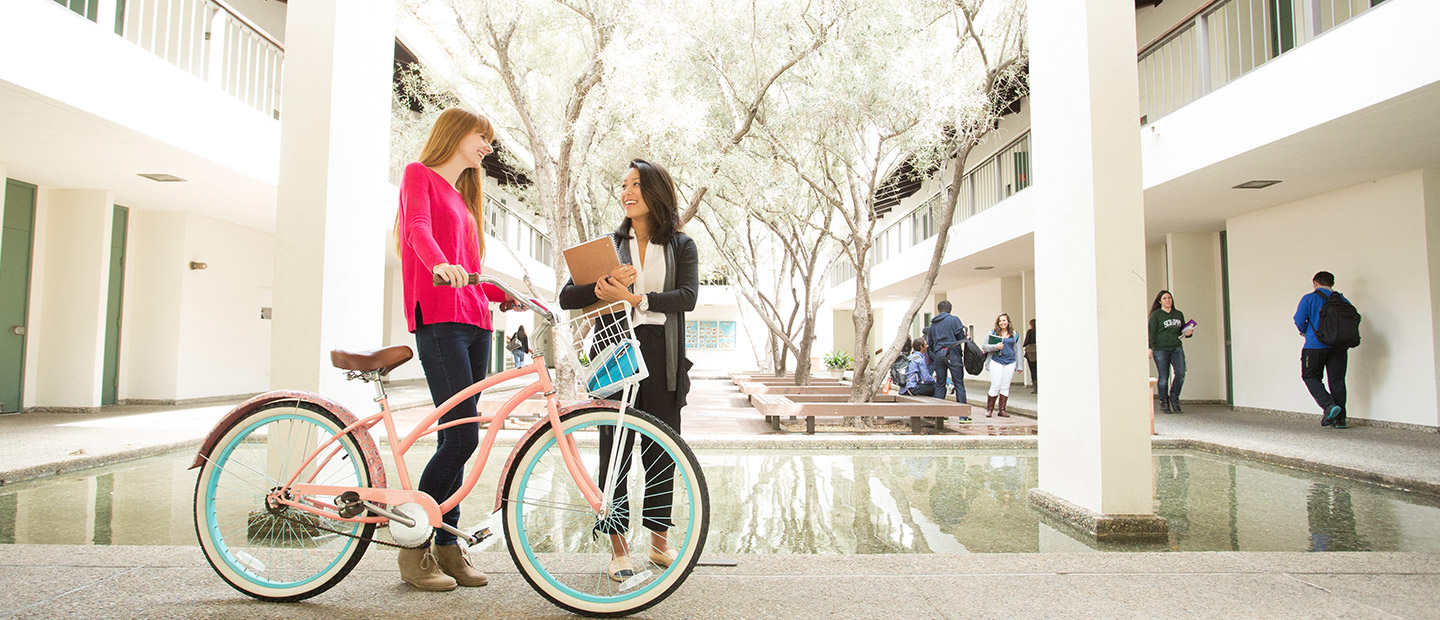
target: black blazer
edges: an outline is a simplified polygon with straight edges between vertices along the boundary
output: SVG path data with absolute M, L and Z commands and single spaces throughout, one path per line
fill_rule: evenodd
M 692 364 L 685 356 L 684 327 L 684 313 L 694 310 L 698 293 L 698 252 L 694 240 L 681 233 L 677 233 L 665 247 L 666 277 L 663 291 L 647 293 L 649 311 L 666 314 L 665 331 L 667 362 L 667 389 L 680 392 L 679 403 L 683 405 L 689 388 L 688 371 Z M 594 285 L 575 285 L 571 278 L 561 290 L 558 300 L 562 309 L 570 310 L 583 308 L 599 301 L 594 291 Z M 624 264 L 634 264 L 629 250 L 629 238 L 621 238 L 618 233 L 611 233 L 620 261 Z

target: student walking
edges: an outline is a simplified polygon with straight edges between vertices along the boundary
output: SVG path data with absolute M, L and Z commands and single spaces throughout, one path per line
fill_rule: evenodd
M 905 382 L 901 394 L 924 396 L 935 396 L 940 384 L 931 372 L 925 356 L 928 346 L 924 338 L 915 338 L 911 343 L 913 349 L 908 358 L 908 362 L 905 373 Z
M 1038 387 L 1037 355 L 1036 334 L 1036 320 L 1032 318 L 1029 322 L 1029 328 L 1026 333 L 1023 345 L 1023 354 L 1029 368 L 1032 385 L 1030 393 L 1037 393 Z
M 1353 305 L 1340 293 L 1333 291 L 1334 277 L 1329 271 L 1319 271 L 1312 279 L 1313 292 L 1302 297 L 1293 318 L 1295 325 L 1305 339 L 1301 354 L 1302 376 L 1306 386 L 1322 412 L 1321 427 L 1347 428 L 1346 393 L 1345 377 L 1348 361 L 1348 347 L 1322 342 L 1322 334 L 1318 333 L 1322 326 L 1322 310 L 1333 296 L 1337 296 L 1353 314 L 1354 325 L 1349 330 L 1358 330 L 1359 314 L 1354 312 Z M 1354 344 L 1358 344 L 1358 331 L 1354 334 Z M 1329 392 L 1321 379 L 1328 379 Z
M 482 159 L 492 151 L 493 127 L 487 118 L 459 108 L 442 111 L 430 133 L 419 161 L 408 164 L 404 170 L 396 225 L 397 251 L 401 260 L 405 311 L 434 404 L 438 407 L 461 390 L 486 377 L 492 336 L 492 319 L 489 304 L 500 300 L 502 312 L 516 305 L 495 285 L 467 286 L 467 273 L 482 273 L 484 256 L 482 185 L 479 170 Z M 437 529 L 431 547 L 399 550 L 399 564 L 402 580 L 420 590 L 445 591 L 458 586 L 485 586 L 489 578 L 475 568 L 453 534 Z M 462 424 L 438 432 L 436 451 L 424 469 L 417 488 L 439 501 L 453 494 L 462 483 L 464 465 L 478 447 L 478 424 Z M 440 424 L 476 416 L 476 396 L 459 403 L 440 419 Z M 460 509 L 458 505 L 442 516 L 445 523 L 458 528 Z M 433 277 L 441 277 L 448 286 L 434 286 Z
M 1187 324 L 1183 313 L 1175 308 L 1172 294 L 1166 290 L 1161 290 L 1153 302 L 1148 322 L 1148 339 L 1150 354 L 1158 371 L 1158 395 L 1163 413 L 1181 413 L 1180 396 L 1186 372 L 1185 354 L 1180 339 L 1192 336 L 1194 324 Z M 1173 368 L 1173 380 L 1170 374 Z
M 1018 359 L 1017 351 L 1018 335 L 1012 326 L 1008 314 L 1001 313 L 997 318 L 985 344 L 980 348 L 989 354 L 986 367 L 990 374 L 990 385 L 987 397 L 986 417 L 991 417 L 996 414 L 998 403 L 998 416 L 1009 417 L 1006 408 L 1009 394 Z
M 506 347 L 512 354 L 515 368 L 521 367 L 524 361 L 525 355 L 531 353 L 528 344 L 528 338 L 524 326 L 520 325 L 515 332 L 507 342 Z
M 694 311 L 698 290 L 698 255 L 695 241 L 680 232 L 675 185 L 669 173 L 656 164 L 638 159 L 632 161 L 623 179 L 620 194 L 623 218 L 613 235 L 621 265 L 592 285 L 565 284 L 558 299 L 563 309 L 581 309 L 599 301 L 631 303 L 634 329 L 649 376 L 639 384 L 634 407 L 653 415 L 679 433 L 681 429 L 681 414 L 690 385 L 683 333 L 685 311 Z M 642 523 L 650 532 L 648 559 L 662 569 L 670 566 L 677 554 L 668 544 L 674 464 L 650 439 L 641 439 L 641 458 L 645 471 Z M 596 531 L 610 536 L 612 549 L 608 578 L 622 583 L 636 574 L 624 537 L 628 531 L 629 497 L 624 483 L 615 488 L 616 519 L 606 519 L 594 526 Z M 606 487 L 613 429 L 601 429 L 597 483 Z M 628 479 L 632 448 L 627 444 L 620 453 L 627 456 L 618 467 L 617 480 Z M 626 443 L 634 443 L 634 433 L 624 433 Z

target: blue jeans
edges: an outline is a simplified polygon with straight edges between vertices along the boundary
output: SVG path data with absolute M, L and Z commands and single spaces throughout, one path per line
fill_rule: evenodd
M 512 352 L 514 363 L 514 367 L 518 368 L 522 366 L 524 359 L 524 355 L 522 351 L 517 350 Z
M 956 401 L 961 404 L 965 404 L 967 399 L 964 381 L 965 372 L 963 366 L 963 358 L 961 352 L 963 346 L 960 342 L 950 346 L 945 353 L 935 355 L 932 368 L 937 386 L 943 385 L 948 381 L 953 384 L 956 394 Z M 944 399 L 945 392 L 937 390 L 937 397 Z
M 434 403 L 437 407 L 456 394 L 487 376 L 492 332 L 473 325 L 458 323 L 440 323 L 420 326 L 415 333 L 418 353 Z M 438 431 L 436 451 L 423 471 L 417 489 L 430 495 L 437 503 L 443 502 L 460 488 L 464 478 L 464 466 L 478 446 L 479 424 L 465 424 Z M 477 395 L 459 403 L 440 418 L 441 424 L 478 415 L 476 407 Z M 458 505 L 443 515 L 443 522 L 458 529 L 460 512 Z M 438 545 L 456 544 L 456 537 L 448 532 L 436 530 L 434 541 Z
M 1154 350 L 1153 355 L 1158 374 L 1157 388 L 1160 400 L 1172 403 L 1178 403 L 1186 371 L 1185 358 L 1183 348 L 1177 348 L 1172 350 Z M 1172 367 L 1174 372 L 1173 380 L 1169 377 Z

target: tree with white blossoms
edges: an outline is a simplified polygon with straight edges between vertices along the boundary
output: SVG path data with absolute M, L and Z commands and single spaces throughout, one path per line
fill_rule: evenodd
M 610 229 L 603 204 L 631 156 L 659 161 L 674 173 L 682 192 L 682 224 L 694 217 L 725 157 L 749 136 L 769 94 L 781 77 L 822 45 L 836 17 L 825 9 L 833 0 L 753 3 L 742 6 L 716 0 L 405 0 L 409 15 L 424 25 L 455 62 L 456 74 L 432 77 L 438 90 L 471 93 L 480 109 L 520 139 L 532 162 L 534 190 L 553 249 L 556 291 L 569 279 L 560 252 L 585 236 Z M 573 386 L 573 371 L 563 359 L 557 359 L 557 385 Z
M 722 168 L 725 178 L 706 201 L 712 206 L 700 218 L 733 285 L 762 321 L 770 335 L 770 362 L 777 377 L 786 375 L 788 357 L 795 356 L 795 384 L 809 386 L 813 338 L 824 295 L 825 276 L 839 255 L 828 232 L 832 226 L 835 211 L 798 179 L 786 177 L 773 157 L 750 155 L 750 166 L 733 165 Z
M 901 4 L 871 3 L 860 6 L 815 63 L 807 63 L 783 98 L 775 98 L 760 132 L 777 156 L 836 212 L 840 223 L 832 233 L 856 273 L 853 317 L 855 370 L 850 402 L 869 402 L 884 381 L 888 368 L 876 362 L 895 359 L 908 336 L 910 323 L 930 294 L 946 248 L 968 153 L 994 126 L 1000 110 L 1008 104 L 1025 61 L 1023 0 L 920 0 Z M 916 170 L 948 167 L 949 188 L 937 219 L 938 235 L 927 271 L 887 348 L 876 358 L 868 347 L 874 320 L 870 298 L 870 268 L 877 237 L 877 193 L 889 173 L 908 158 Z

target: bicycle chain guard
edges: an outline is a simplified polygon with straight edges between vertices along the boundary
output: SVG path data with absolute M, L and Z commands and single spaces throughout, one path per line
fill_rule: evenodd
M 427 515 L 423 506 L 416 502 L 409 502 L 392 507 L 393 512 L 409 518 L 414 522 L 414 526 L 407 526 L 393 519 L 389 520 L 389 529 L 392 537 L 399 546 L 407 548 L 419 548 L 430 541 L 434 529 L 429 524 Z

